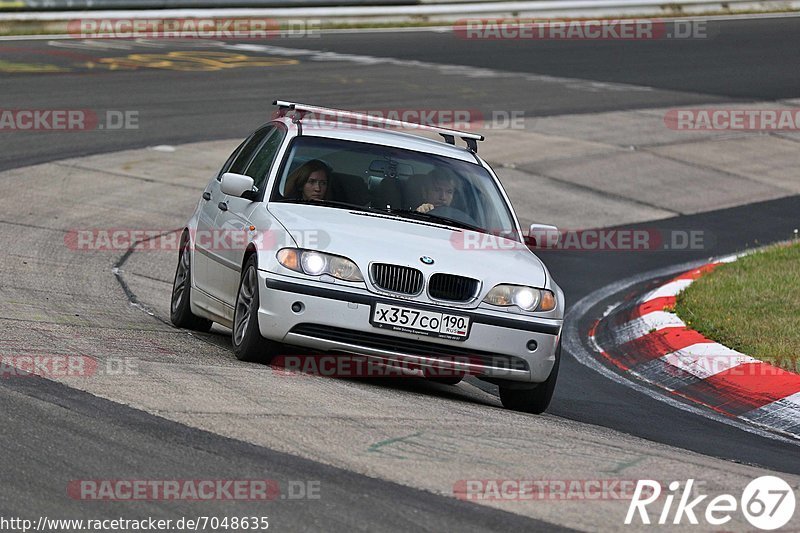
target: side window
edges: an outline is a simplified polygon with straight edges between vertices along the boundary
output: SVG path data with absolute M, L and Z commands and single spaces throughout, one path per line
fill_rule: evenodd
M 231 165 L 228 171 L 232 173 L 243 174 L 255 152 L 262 142 L 275 128 L 272 124 L 258 130 L 246 141 Z
M 227 172 L 228 172 L 238 154 L 239 154 L 242 148 L 246 143 L 248 141 L 244 141 L 234 150 L 225 163 L 219 172 L 216 177 L 217 181 L 221 180 L 222 175 Z
M 285 131 L 281 128 L 274 128 L 271 133 L 264 141 L 259 148 L 244 174 L 254 179 L 254 185 L 260 190 L 265 183 L 267 177 L 285 136 Z

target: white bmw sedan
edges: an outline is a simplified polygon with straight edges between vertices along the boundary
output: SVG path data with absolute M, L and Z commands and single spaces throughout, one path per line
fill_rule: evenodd
M 352 122 L 353 113 L 278 101 L 280 113 L 244 141 L 210 181 L 183 232 L 170 305 L 173 325 L 207 332 L 213 321 L 232 329 L 233 350 L 240 361 L 269 362 L 288 344 L 321 354 L 353 354 L 381 361 L 412 360 L 427 376 L 446 366 L 498 385 L 504 407 L 541 414 L 549 405 L 558 375 L 564 296 L 539 258 L 529 249 L 510 203 L 495 173 L 477 154 L 479 135 L 432 127 L 422 127 L 442 135 L 446 143 L 389 129 L 387 125 L 413 126 L 374 119 Z M 310 119 L 314 114 L 343 118 L 335 121 Z M 437 380 L 454 385 L 461 377 L 451 375 Z M 456 136 L 466 141 L 466 149 L 455 145 Z M 533 225 L 531 232 L 555 227 Z

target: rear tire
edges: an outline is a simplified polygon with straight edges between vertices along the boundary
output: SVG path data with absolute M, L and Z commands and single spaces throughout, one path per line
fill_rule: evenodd
M 280 344 L 262 337 L 258 323 L 258 311 L 260 306 L 256 255 L 251 255 L 243 267 L 235 304 L 232 339 L 234 353 L 239 361 L 262 363 L 269 363 L 278 352 Z
M 171 295 L 170 318 L 172 324 L 179 328 L 184 328 L 202 332 L 208 332 L 214 322 L 193 314 L 191 310 L 191 257 L 188 236 L 184 235 L 181 242 L 178 261 Z
M 560 341 L 556 349 L 555 359 L 555 363 L 548 378 L 533 389 L 519 389 L 500 386 L 500 398 L 503 406 L 507 409 L 529 413 L 540 414 L 544 412 L 548 407 L 553 396 L 557 379 L 560 364 L 561 352 L 561 346 Z

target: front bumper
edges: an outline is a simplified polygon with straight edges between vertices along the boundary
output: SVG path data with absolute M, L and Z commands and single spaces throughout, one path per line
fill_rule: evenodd
M 548 377 L 555 362 L 555 353 L 561 330 L 561 320 L 521 318 L 517 315 L 504 316 L 499 313 L 487 313 L 480 309 L 443 308 L 399 299 L 395 300 L 341 284 L 302 280 L 259 270 L 260 308 L 258 314 L 260 332 L 265 338 L 284 343 L 316 350 L 352 353 L 386 359 L 401 359 L 434 368 L 440 367 L 443 358 L 452 361 L 456 358 L 460 370 L 479 376 L 525 382 L 542 382 Z M 441 312 L 446 311 L 470 316 L 472 324 L 468 339 L 463 342 L 377 328 L 370 323 L 372 308 L 375 301 Z M 533 352 L 526 347 L 531 340 L 536 341 L 537 347 Z M 291 309 L 297 302 L 302 309 L 298 311 Z

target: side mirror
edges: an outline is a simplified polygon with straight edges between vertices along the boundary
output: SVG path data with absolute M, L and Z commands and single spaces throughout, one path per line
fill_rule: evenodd
M 230 196 L 241 197 L 247 192 L 252 190 L 254 183 L 253 178 L 244 175 L 233 173 L 226 173 L 222 175 L 220 188 L 223 193 Z
M 560 240 L 561 234 L 556 226 L 541 224 L 531 224 L 528 236 L 528 245 L 541 249 L 552 248 L 556 246 Z

